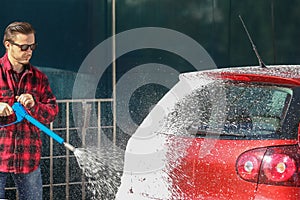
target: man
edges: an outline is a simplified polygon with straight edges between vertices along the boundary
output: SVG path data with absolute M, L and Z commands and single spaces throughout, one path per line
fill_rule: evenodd
M 41 145 L 40 133 L 39 129 L 25 120 L 19 123 L 4 127 L 4 125 L 16 121 L 16 116 L 12 108 L 13 103 L 17 101 L 23 105 L 29 114 L 42 123 L 47 124 L 53 121 L 58 112 L 58 107 L 56 101 L 56 97 L 53 95 L 46 75 L 30 64 L 30 60 L 37 45 L 35 39 L 35 31 L 29 22 L 12 22 L 5 30 L 3 42 L 6 49 L 6 53 L 0 60 L 0 199 L 5 198 L 5 187 L 7 175 L 11 174 L 18 190 L 20 200 L 35 200 L 42 199 L 42 182 L 40 169 Z

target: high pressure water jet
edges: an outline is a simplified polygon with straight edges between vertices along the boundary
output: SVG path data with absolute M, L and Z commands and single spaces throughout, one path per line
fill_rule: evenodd
M 59 136 L 54 132 L 44 125 L 38 121 L 30 115 L 28 113 L 23 106 L 19 102 L 15 102 L 12 107 L 16 115 L 17 119 L 13 124 L 16 123 L 21 122 L 24 118 L 31 123 L 41 130 L 41 131 L 45 133 L 59 143 L 64 145 L 67 149 L 74 152 L 75 151 L 75 147 L 68 143 L 64 141 L 64 139 Z M 10 125 L 12 124 L 7 124 Z

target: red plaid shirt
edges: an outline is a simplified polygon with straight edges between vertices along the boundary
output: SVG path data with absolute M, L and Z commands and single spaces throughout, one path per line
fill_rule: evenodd
M 27 110 L 29 114 L 42 123 L 47 124 L 53 121 L 58 112 L 58 107 L 56 102 L 56 98 L 52 93 L 47 76 L 39 70 L 30 64 L 26 66 L 24 71 L 21 77 L 15 78 L 18 75 L 13 71 L 6 53 L 0 60 L 0 102 L 4 102 L 12 106 L 15 101 L 15 96 L 26 93 L 31 94 L 35 100 L 35 105 L 31 109 Z M 0 128 L 0 172 L 27 173 L 31 172 L 38 168 L 41 156 L 41 149 L 42 143 L 40 137 L 40 130 L 36 127 L 24 119 L 22 122 L 9 126 Z M 13 115 L 6 117 L 0 117 L 0 126 L 13 122 L 17 119 L 14 113 Z

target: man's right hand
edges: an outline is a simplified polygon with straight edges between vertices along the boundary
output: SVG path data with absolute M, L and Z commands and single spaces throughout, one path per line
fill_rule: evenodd
M 0 116 L 4 117 L 7 116 L 12 115 L 14 112 L 12 108 L 9 104 L 1 102 L 0 103 Z

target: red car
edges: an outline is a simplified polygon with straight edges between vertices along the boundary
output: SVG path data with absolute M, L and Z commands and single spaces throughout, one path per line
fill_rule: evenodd
M 164 131 L 168 138 L 166 155 L 168 180 L 171 184 L 169 188 L 171 195 L 170 199 L 185 199 L 189 200 L 203 199 L 207 200 L 228 199 L 236 200 L 263 199 L 294 199 L 300 199 L 300 149 L 299 145 L 300 123 L 300 66 L 284 66 L 270 66 L 266 68 L 256 67 L 247 67 L 222 69 L 182 74 L 180 78 L 186 85 L 190 85 L 191 89 L 186 96 L 176 103 L 172 111 L 165 120 Z

